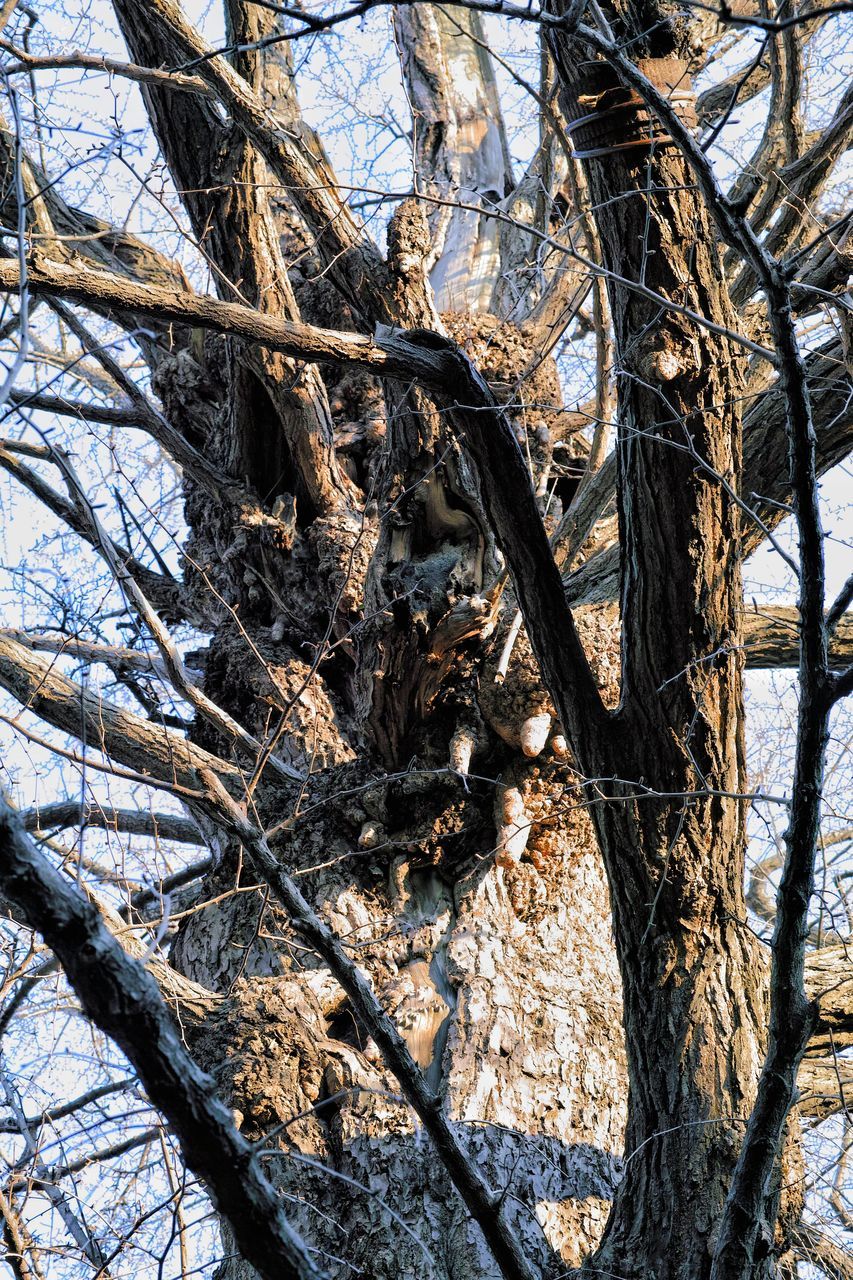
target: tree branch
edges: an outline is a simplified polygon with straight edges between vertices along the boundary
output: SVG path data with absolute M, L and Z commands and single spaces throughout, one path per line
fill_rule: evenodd
M 140 650 L 85 641 L 71 635 L 35 633 L 16 628 L 0 628 L 0 633 L 7 635 L 25 647 L 34 651 L 77 657 L 86 662 L 103 664 L 114 670 L 125 672 L 129 670 L 143 674 L 153 675 L 163 679 L 169 679 L 168 669 L 159 654 Z
M 807 997 L 818 1006 L 818 1021 L 809 1043 L 809 1056 L 848 1049 L 853 1043 L 853 965 L 851 961 L 851 943 L 845 943 L 810 950 L 806 959 L 804 980 Z
M 117 1081 L 113 1081 L 93 1088 L 69 1102 L 52 1107 L 36 1115 L 24 1117 L 28 1127 L 40 1129 L 76 1112 L 104 1097 L 130 1089 L 136 1082 L 135 1077 L 128 1077 Z M 18 1133 L 18 1123 L 13 1119 L 0 1121 L 0 1133 Z
M 87 421 L 119 426 L 146 428 L 149 423 L 149 418 L 142 406 L 122 408 L 69 400 L 63 397 L 46 395 L 33 391 L 25 391 L 12 388 L 8 398 L 10 403 L 20 408 L 43 411 L 62 416 L 72 417 Z
M 49 485 L 33 470 L 5 449 L 0 448 L 0 467 L 13 476 L 74 532 L 100 552 L 100 547 L 93 539 L 91 529 L 73 504 Z M 150 569 L 131 555 L 129 551 L 118 543 L 112 543 L 115 553 L 123 563 L 129 566 L 163 615 L 169 619 L 194 621 L 193 616 L 180 583 Z
M 0 880 L 6 893 L 58 956 L 86 1014 L 117 1043 L 135 1067 L 154 1105 L 162 1111 L 179 1139 L 188 1166 L 210 1187 L 220 1211 L 228 1219 L 244 1256 L 266 1280 L 320 1280 L 321 1275 L 302 1240 L 284 1218 L 277 1192 L 265 1177 L 256 1151 L 237 1131 L 227 1107 L 216 1096 L 210 1078 L 201 1072 L 186 1050 L 153 980 L 140 963 L 127 955 L 102 922 L 98 912 L 37 852 L 5 798 L 0 800 Z
M 54 802 L 29 809 L 20 815 L 26 831 L 44 832 L 61 828 L 82 826 L 152 837 L 156 839 L 204 846 L 204 840 L 193 820 L 174 814 L 159 814 L 133 809 L 121 809 L 95 803 L 81 803 L 78 799 Z
M 80 70 L 98 72 L 127 79 L 173 92 L 184 92 L 209 98 L 216 96 L 203 79 L 169 70 L 153 69 L 101 55 L 80 53 L 37 55 L 3 41 L 1 46 L 16 57 L 19 61 L 6 64 L 3 71 L 6 76 L 25 75 L 41 70 Z
M 756 605 L 743 613 L 743 643 L 747 668 L 795 668 L 799 661 L 799 616 L 797 608 L 789 607 Z M 853 660 L 853 613 L 847 613 L 839 621 L 828 655 L 830 668 L 842 668 Z
M 853 1257 L 848 1249 L 834 1242 L 831 1238 L 811 1224 L 800 1222 L 795 1234 L 794 1249 L 797 1255 L 805 1264 L 817 1268 L 830 1280 L 853 1280 Z
M 210 769 L 231 785 L 240 784 L 241 776 L 236 767 L 187 741 L 180 735 L 104 701 L 96 694 L 84 689 L 60 673 L 53 664 L 35 655 L 7 636 L 0 634 L 0 686 L 11 692 L 23 706 L 63 732 L 82 740 L 111 759 L 129 767 L 149 779 L 155 787 L 158 782 L 193 793 L 197 790 L 199 769 Z
M 330 276 L 357 311 L 368 315 L 373 320 L 391 321 L 384 284 L 386 275 L 383 259 L 337 192 L 337 185 L 323 160 L 310 152 L 223 57 L 212 50 L 189 23 L 174 0 L 113 0 L 114 7 L 132 21 L 141 20 L 157 30 L 166 48 L 180 50 L 180 56 L 198 67 L 197 73 L 209 84 L 245 135 L 255 145 L 313 233 Z

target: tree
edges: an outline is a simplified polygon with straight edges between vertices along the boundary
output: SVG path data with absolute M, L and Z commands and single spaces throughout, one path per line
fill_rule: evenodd
M 370 3 L 326 11 L 226 0 L 224 41 L 210 46 L 174 0 L 112 0 L 125 61 L 6 42 L 6 79 L 96 65 L 137 83 L 209 290 L 198 289 L 160 245 L 108 220 L 50 173 L 13 87 L 5 134 L 3 288 L 20 300 L 5 330 L 19 345 L 3 394 L 30 430 L 3 441 L 1 466 L 104 562 L 122 609 L 83 630 L 70 615 L 0 634 L 0 685 L 45 724 L 78 741 L 70 755 L 86 762 L 80 798 L 4 814 L 0 872 L 15 918 L 44 936 L 89 1016 L 120 1045 L 222 1212 L 221 1280 L 277 1275 L 535 1277 L 576 1269 L 628 1278 L 742 1280 L 793 1274 L 804 1255 L 833 1277 L 852 1273 L 844 1253 L 803 1221 L 801 1125 L 843 1111 L 853 1019 L 844 938 L 815 925 L 813 899 L 829 716 L 850 687 L 852 580 L 828 603 L 817 478 L 849 452 L 849 215 L 834 208 L 832 178 L 853 128 L 850 87 L 818 127 L 802 105 L 807 51 L 839 20 L 830 8 L 599 3 L 396 5 L 391 20 L 412 117 L 413 190 L 377 197 L 393 207 L 382 252 L 298 104 L 295 46 L 318 32 L 347 40 Z M 745 766 L 743 671 L 749 665 L 798 667 L 796 746 L 772 942 L 758 938 L 744 898 L 750 785 Z M 206 858 L 165 887 L 192 893 L 165 960 L 153 943 L 116 944 L 124 920 L 156 928 L 163 894 L 143 890 L 117 906 L 81 855 L 87 823 L 204 842 Z M 99 483 L 33 412 L 145 433 L 180 472 L 188 531 L 179 575 L 163 556 L 169 503 Z M 798 554 L 776 544 L 799 585 L 798 609 L 745 608 L 741 562 L 793 510 Z M 766 114 L 750 159 L 723 182 L 708 150 L 768 90 Z M 589 334 L 596 389 L 575 411 L 566 407 L 558 343 L 577 324 Z M 500 84 L 534 96 L 539 137 L 523 176 L 515 175 Z M 530 28 L 540 69 L 536 89 L 486 42 L 488 13 Z M 91 770 L 176 797 L 184 811 L 151 815 L 105 803 Z M 47 362 L 47 324 L 66 342 L 59 391 L 20 377 L 29 352 Z M 28 835 L 80 828 L 74 875 L 53 865 Z M 5 1222 L 18 1275 L 38 1266 L 12 1196 Z M 111 701 L 66 671 L 65 658 L 112 671 L 120 691 Z M 762 44 L 749 64 L 728 67 L 756 31 Z M 112 351 L 117 328 L 132 336 L 134 360 Z M 767 864 L 753 882 L 752 903 L 767 904 Z M 213 1074 L 231 1120 L 198 1067 Z

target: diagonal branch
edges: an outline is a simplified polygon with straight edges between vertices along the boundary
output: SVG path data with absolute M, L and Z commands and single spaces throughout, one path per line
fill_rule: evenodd
M 147 651 L 86 641 L 72 635 L 36 633 L 14 628 L 2 628 L 0 631 L 33 651 L 73 656 L 89 663 L 101 663 L 118 672 L 132 671 L 168 679 L 168 671 L 161 657 Z
M 150 813 L 144 810 L 115 808 L 111 806 L 91 803 L 83 804 L 78 799 L 45 804 L 23 812 L 21 816 L 26 830 L 40 832 L 83 824 L 87 827 L 149 836 L 157 839 L 204 846 L 204 840 L 197 826 L 191 819 L 176 814 Z
M 198 786 L 198 769 L 212 770 L 229 785 L 238 785 L 241 775 L 236 767 L 184 739 L 181 735 L 107 702 L 61 674 L 52 663 L 36 655 L 6 635 L 0 635 L 0 686 L 12 694 L 21 705 L 61 731 L 85 742 L 111 759 L 150 779 L 152 784 L 194 792 Z
M 77 418 L 86 421 L 102 423 L 108 425 L 145 428 L 148 424 L 148 416 L 142 405 L 121 407 L 117 407 L 70 400 L 62 396 L 53 396 L 34 391 L 13 389 L 8 396 L 9 403 L 21 408 L 33 410 L 40 410 L 57 415 Z
M 271 770 L 292 781 L 301 781 L 302 775 L 269 751 L 237 721 L 210 699 L 192 678 L 166 627 L 121 559 L 117 555 L 95 511 L 66 456 L 59 449 L 50 449 L 51 460 L 59 467 L 74 498 L 81 515 L 88 525 L 95 545 L 100 548 L 118 584 L 153 638 L 167 674 L 177 692 L 192 706 L 196 713 L 206 720 L 221 734 L 234 740 L 256 761 L 262 757 Z
M 380 376 L 410 378 L 420 371 L 409 362 L 391 360 L 379 345 L 360 335 L 317 329 L 307 325 L 281 320 L 242 305 L 128 280 L 113 274 L 45 260 L 31 263 L 27 282 L 31 293 L 62 298 L 89 306 L 108 305 L 124 312 L 134 311 L 160 319 L 244 338 L 298 359 L 354 363 Z M 18 265 L 9 261 L 0 261 L 0 289 L 15 292 L 19 289 Z M 435 369 L 433 362 L 423 362 L 422 369 Z
M 3 42 L 2 47 L 16 57 L 19 61 L 6 64 L 4 71 L 5 76 L 27 75 L 40 70 L 79 70 L 101 72 L 109 76 L 117 76 L 174 92 L 182 92 L 209 97 L 215 96 L 209 86 L 201 78 L 172 71 L 145 67 L 97 54 L 82 53 L 35 55 L 20 47 L 10 46 Z
M 161 149 L 190 220 L 195 242 L 211 269 L 217 292 L 224 298 L 245 302 L 291 321 L 300 319 L 281 243 L 281 231 L 272 206 L 270 172 L 254 144 L 222 117 L 214 104 L 198 102 L 149 86 L 143 96 Z M 229 459 L 233 474 L 244 476 L 263 493 L 271 476 L 295 469 L 300 483 L 299 498 L 320 514 L 350 506 L 349 485 L 336 460 L 331 417 L 325 388 L 317 370 L 310 365 L 302 368 L 257 344 L 228 348 Z M 180 52 L 167 42 L 151 8 L 114 0 L 126 40 L 139 61 L 153 63 Z M 250 43 L 253 27 L 272 16 L 254 6 L 240 6 L 235 2 L 230 9 L 242 8 L 248 27 L 235 33 L 239 45 Z M 276 410 L 275 416 L 258 415 L 255 408 L 259 382 Z M 212 181 L 210 156 L 219 156 L 213 175 L 221 181 Z M 246 421 L 252 421 L 253 430 L 247 438 Z
M 101 548 L 94 539 L 90 528 L 73 503 L 46 483 L 38 474 L 5 448 L 0 448 L 0 467 L 9 473 L 73 531 L 100 552 Z M 151 599 L 167 619 L 193 620 L 187 599 L 178 581 L 157 573 L 140 562 L 125 548 L 114 541 L 111 545 L 117 557 L 130 568 Z
M 565 729 L 583 754 L 595 744 L 601 744 L 607 733 L 608 718 L 565 598 L 563 585 L 537 505 L 526 460 L 510 426 L 481 375 L 453 342 L 430 332 L 414 330 L 398 338 L 386 333 L 380 339 L 389 355 L 416 349 L 434 358 L 434 371 L 428 382 L 439 403 L 446 406 L 463 448 L 474 463 L 484 506 L 510 570 L 527 632 Z
M 229 1220 L 243 1254 L 266 1280 L 319 1280 L 322 1275 L 281 1210 L 278 1194 L 264 1174 L 256 1150 L 237 1132 L 229 1111 L 216 1095 L 212 1083 L 186 1051 L 154 981 L 139 961 L 130 958 L 108 931 L 97 910 L 42 857 L 25 834 L 16 813 L 3 798 L 0 802 L 0 878 L 4 891 L 57 954 L 86 1014 L 121 1047 L 140 1075 L 152 1101 L 168 1119 L 181 1144 L 187 1164 L 209 1185 L 220 1211 Z
M 255 145 L 313 233 L 332 280 L 358 312 L 368 314 L 372 320 L 391 320 L 385 286 L 386 273 L 383 259 L 350 210 L 339 198 L 334 177 L 323 159 L 313 154 L 221 55 L 216 54 L 188 22 L 175 0 L 112 0 L 118 13 L 130 22 L 141 21 L 159 33 L 161 47 L 178 52 L 178 56 L 197 64 L 197 73 L 212 88 L 246 137 Z

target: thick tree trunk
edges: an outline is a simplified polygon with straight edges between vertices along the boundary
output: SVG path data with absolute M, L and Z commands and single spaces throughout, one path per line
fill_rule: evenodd
M 690 1280 L 709 1274 L 714 1236 L 764 1058 L 767 978 L 764 957 L 747 924 L 743 892 L 745 844 L 743 722 L 739 639 L 741 513 L 730 495 L 740 473 L 742 357 L 727 339 L 679 319 L 618 282 L 636 279 L 725 328 L 737 327 L 724 285 L 715 234 L 682 155 L 663 138 L 652 147 L 632 139 L 632 112 L 605 107 L 597 136 L 580 135 L 605 264 L 612 270 L 610 294 L 620 372 L 617 457 L 623 616 L 622 701 L 604 754 L 579 753 L 585 771 L 614 775 L 613 801 L 595 809 L 596 826 L 609 875 L 616 945 L 622 977 L 630 1086 L 625 1171 L 594 1267 L 626 1277 Z M 607 63 L 582 59 L 570 41 L 556 36 L 553 45 L 563 88 L 566 119 L 578 119 L 578 97 L 621 92 Z M 684 88 L 686 69 L 673 62 L 673 27 L 669 24 L 647 38 L 645 69 L 656 82 Z M 782 1239 L 767 1243 L 768 1255 L 786 1246 Z
M 189 788 L 220 753 L 223 784 L 249 806 L 275 854 L 362 968 L 504 1209 L 533 1266 L 549 1277 L 577 1267 L 630 1280 L 703 1280 L 766 1047 L 767 979 L 764 955 L 746 923 L 740 558 L 753 537 L 733 496 L 742 472 L 743 351 L 725 333 L 736 326 L 713 229 L 683 157 L 659 132 L 654 148 L 629 131 L 581 148 L 594 218 L 584 237 L 609 270 L 619 398 L 616 457 L 565 522 L 574 554 L 606 542 L 597 522 L 616 483 L 621 554 L 620 618 L 609 602 L 568 609 L 538 512 L 567 422 L 555 365 L 542 355 L 542 327 L 554 317 L 524 273 L 537 266 L 500 243 L 488 204 L 526 199 L 524 182 L 514 191 L 492 67 L 477 14 L 408 5 L 394 16 L 415 117 L 415 153 L 428 204 L 406 200 L 394 211 L 384 258 L 339 196 L 327 155 L 300 118 L 286 54 L 250 47 L 282 21 L 270 9 L 227 0 L 235 69 L 200 60 L 231 113 L 148 84 L 145 101 L 218 293 L 284 319 L 398 333 L 432 351 L 465 350 L 491 388 L 473 407 L 401 383 L 303 363 L 238 338 L 156 330 L 147 353 L 169 431 L 203 466 L 185 471 L 188 540 L 185 613 L 213 637 L 193 658 L 208 696 L 268 751 L 255 771 L 217 728 L 199 719 L 188 743 L 170 731 L 138 743 L 134 717 L 102 711 L 4 637 L 0 682 L 64 729 L 98 718 L 102 745 Z M 260 1146 L 293 1222 L 330 1276 L 496 1278 L 498 1266 L 338 983 L 221 833 L 211 837 L 216 863 L 178 933 L 171 958 L 184 975 L 224 998 L 186 1028 L 198 1060 L 215 1075 L 245 1135 Z M 199 54 L 170 1 L 113 0 L 135 61 L 154 66 Z M 609 15 L 657 84 L 684 87 L 682 20 L 625 4 Z M 555 28 L 550 40 L 567 120 L 587 112 L 590 95 L 620 93 L 611 71 Z M 599 295 L 599 418 L 607 417 L 605 299 Z M 514 620 L 541 588 L 543 626 L 515 636 Z M 219 1280 L 250 1277 L 226 1231 Z M 759 1276 L 784 1255 L 791 1190 Z M 545 519 L 551 535 L 576 480 L 562 476 Z M 546 553 L 541 584 L 525 571 L 537 558 L 511 528 L 515 511 L 532 547 Z M 798 1186 L 795 1126 L 776 1183 Z M 477 444 L 478 409 L 491 410 L 496 435 Z M 680 309 L 672 311 L 622 282 L 639 281 Z M 511 259 L 526 282 L 513 292 L 500 272 Z M 272 180 L 293 197 L 286 210 L 265 194 Z M 777 475 L 762 493 L 785 498 Z M 771 394 L 755 412 L 780 414 Z
M 478 504 L 469 473 L 445 465 L 433 482 L 438 495 L 409 509 L 398 502 L 366 565 L 372 540 L 318 584 L 318 524 L 298 532 L 291 552 L 267 552 L 264 574 L 289 609 L 272 620 L 265 590 L 245 592 L 246 550 L 219 561 L 219 594 L 241 592 L 240 627 L 269 665 L 267 672 L 247 661 L 242 636 L 223 626 L 207 658 L 206 691 L 262 735 L 274 708 L 296 698 L 286 722 L 287 760 L 312 772 L 300 802 L 262 784 L 255 800 L 267 826 L 288 828 L 275 847 L 341 938 L 354 940 L 361 961 L 493 1186 L 507 1189 L 510 1218 L 533 1261 L 558 1270 L 578 1265 L 601 1234 L 618 1176 L 626 1085 L 621 1043 L 612 1033 L 620 1018 L 618 973 L 611 941 L 607 890 L 590 823 L 560 742 L 552 740 L 553 710 L 523 634 L 502 680 L 497 669 L 515 606 L 507 590 L 482 618 L 471 602 L 500 572 L 443 494 L 445 478 Z M 237 857 L 227 860 L 208 886 L 213 903 L 184 924 L 173 957 L 182 970 L 230 999 L 196 1045 L 201 1061 L 217 1074 L 251 1138 L 307 1112 L 307 1118 L 287 1127 L 284 1153 L 270 1163 L 296 1220 L 332 1275 L 350 1275 L 353 1264 L 376 1278 L 424 1274 L 426 1246 L 438 1275 L 481 1277 L 499 1274 L 479 1234 L 356 1023 L 340 990 L 301 948 L 265 895 L 241 883 Z M 290 648 L 306 637 L 320 644 L 327 617 L 322 606 L 342 588 L 353 618 L 369 615 L 355 651 L 345 647 L 325 666 L 322 681 Z M 591 609 L 585 617 L 590 652 L 613 695 L 618 664 L 618 632 L 610 611 Z M 397 457 L 418 477 L 429 472 L 434 454 L 421 452 L 431 406 L 414 422 L 410 399 L 395 433 Z M 300 1163 L 299 1153 L 375 1190 L 372 1195 Z M 375 754 L 355 764 L 358 716 Z M 223 1262 L 221 1280 L 246 1276 L 244 1263 Z M 213 523 L 200 505 L 192 508 L 204 537 Z M 388 609 L 387 617 L 362 604 L 367 590 Z M 233 412 L 222 416 L 219 433 L 232 431 Z M 403 1232 L 388 1207 L 403 1217 L 413 1235 Z
M 327 370 L 339 444 L 355 426 L 365 434 L 350 475 L 377 498 L 382 518 L 356 514 L 329 441 L 324 391 L 280 359 L 227 342 L 224 362 L 208 338 L 203 373 L 185 356 L 160 374 L 160 389 L 172 413 L 206 418 L 204 449 L 217 465 L 257 486 L 272 520 L 236 527 L 232 511 L 192 488 L 187 509 L 195 592 L 217 630 L 203 662 L 206 692 L 260 737 L 280 726 L 276 754 L 310 775 L 301 793 L 285 794 L 264 777 L 254 795 L 266 827 L 281 830 L 274 846 L 312 902 L 357 954 L 492 1186 L 506 1189 L 509 1216 L 533 1261 L 559 1270 L 578 1265 L 601 1234 L 618 1174 L 627 1081 L 617 1026 L 620 994 L 603 869 L 560 742 L 550 747 L 553 710 L 523 635 L 502 678 L 497 668 L 514 608 L 473 475 L 425 395 L 389 385 L 384 406 L 368 383 Z M 183 924 L 173 953 L 180 970 L 228 999 L 195 1037 L 196 1053 L 218 1077 L 248 1137 L 287 1124 L 268 1166 L 287 1195 L 288 1211 L 331 1275 L 419 1276 L 429 1272 L 472 1279 L 498 1275 L 485 1244 L 337 987 L 263 892 L 251 886 L 236 849 L 229 851 L 205 888 L 209 902 Z M 434 218 L 430 233 L 416 205 L 402 205 L 391 225 L 385 307 L 400 325 L 456 331 L 503 393 L 538 468 L 545 469 L 560 428 L 559 385 L 548 362 L 520 392 L 518 381 L 535 355 L 514 326 L 502 327 L 487 313 L 474 329 L 470 313 L 487 310 L 498 270 L 494 223 L 463 210 Z M 251 145 L 228 138 L 229 198 L 207 200 L 199 174 L 181 169 L 219 138 L 215 118 L 174 116 L 173 102 L 150 93 L 152 117 L 187 196 L 189 212 L 219 271 L 223 297 L 234 284 L 249 301 L 297 317 L 263 194 L 263 169 Z M 396 21 L 420 26 L 405 47 L 438 58 L 447 119 L 419 132 L 419 146 L 433 145 L 436 190 L 477 200 L 502 197 L 510 174 L 488 55 L 437 11 L 405 9 Z M 585 624 L 602 681 L 614 695 L 618 640 L 613 618 L 592 609 Z M 137 6 L 118 0 L 136 58 L 155 60 L 146 19 Z M 325 319 L 329 286 L 306 279 L 296 293 L 310 319 Z M 444 302 L 466 314 L 438 317 L 427 282 L 432 254 Z M 240 68 L 265 94 L 281 72 L 246 61 Z M 235 1 L 229 11 L 233 26 L 275 20 Z M 249 1274 L 237 1256 L 225 1256 L 221 1280 Z M 293 134 L 304 135 L 290 91 L 284 107 Z M 189 157 L 182 155 L 183 134 L 208 131 Z M 295 523 L 273 498 L 295 495 Z M 290 248 L 300 226 L 290 217 L 283 228 Z M 458 20 L 478 35 L 477 19 L 459 10 Z M 200 725 L 199 741 L 225 748 Z M 387 422 L 388 448 L 376 453 Z
M 482 1172 L 509 1196 L 510 1219 L 533 1263 L 552 1271 L 579 1264 L 602 1230 L 619 1172 L 625 1079 L 612 1031 L 619 1018 L 618 984 L 607 921 L 607 897 L 588 819 L 580 808 L 563 819 L 569 778 L 562 766 L 524 764 L 510 775 L 540 819 L 531 833 L 529 860 L 511 868 L 494 867 L 487 812 L 472 852 L 459 867 L 413 868 L 429 852 L 424 827 L 433 826 L 439 793 L 450 803 L 438 820 L 448 833 L 456 806 L 474 808 L 460 787 L 413 776 L 403 797 L 376 787 L 327 823 L 331 844 L 305 833 L 309 848 L 325 848 L 327 860 L 345 858 L 346 874 L 320 873 L 310 878 L 312 896 L 343 936 L 385 939 L 360 951 L 382 997 L 445 1100 Z M 202 1063 L 216 1072 L 251 1139 L 307 1110 L 308 1118 L 288 1127 L 285 1153 L 269 1165 L 288 1197 L 290 1217 L 312 1244 L 326 1252 L 321 1261 L 332 1275 L 349 1275 L 353 1266 L 380 1280 L 397 1276 L 495 1277 L 499 1274 L 481 1239 L 375 1055 L 363 1042 L 338 993 L 325 993 L 325 1019 L 308 994 L 309 978 L 296 964 L 297 982 L 285 976 L 295 958 L 270 940 L 283 925 L 254 894 L 237 909 L 208 908 L 181 939 L 180 958 L 197 977 L 226 991 L 236 970 L 242 974 L 223 1012 L 197 1046 Z M 386 813 L 394 800 L 398 815 L 386 817 L 389 843 L 353 872 L 352 850 L 367 812 Z M 235 1259 L 222 1265 L 220 1277 L 244 1277 L 247 1268 Z M 313 1171 L 298 1160 L 300 1151 L 333 1172 Z M 373 1188 L 368 1194 L 334 1178 L 335 1172 Z M 411 956 L 424 956 L 430 979 L 417 972 Z M 432 855 L 439 859 L 452 840 L 444 833 Z M 403 1232 L 389 1209 L 401 1216 L 412 1234 Z M 490 811 L 492 795 L 477 798 Z M 277 979 L 252 976 L 281 971 Z

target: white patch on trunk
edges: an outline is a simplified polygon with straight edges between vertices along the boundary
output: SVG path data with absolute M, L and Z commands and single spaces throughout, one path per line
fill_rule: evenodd
M 533 758 L 539 755 L 545 749 L 551 730 L 553 719 L 549 713 L 541 712 L 526 719 L 522 726 L 520 736 L 520 745 L 526 757 Z

